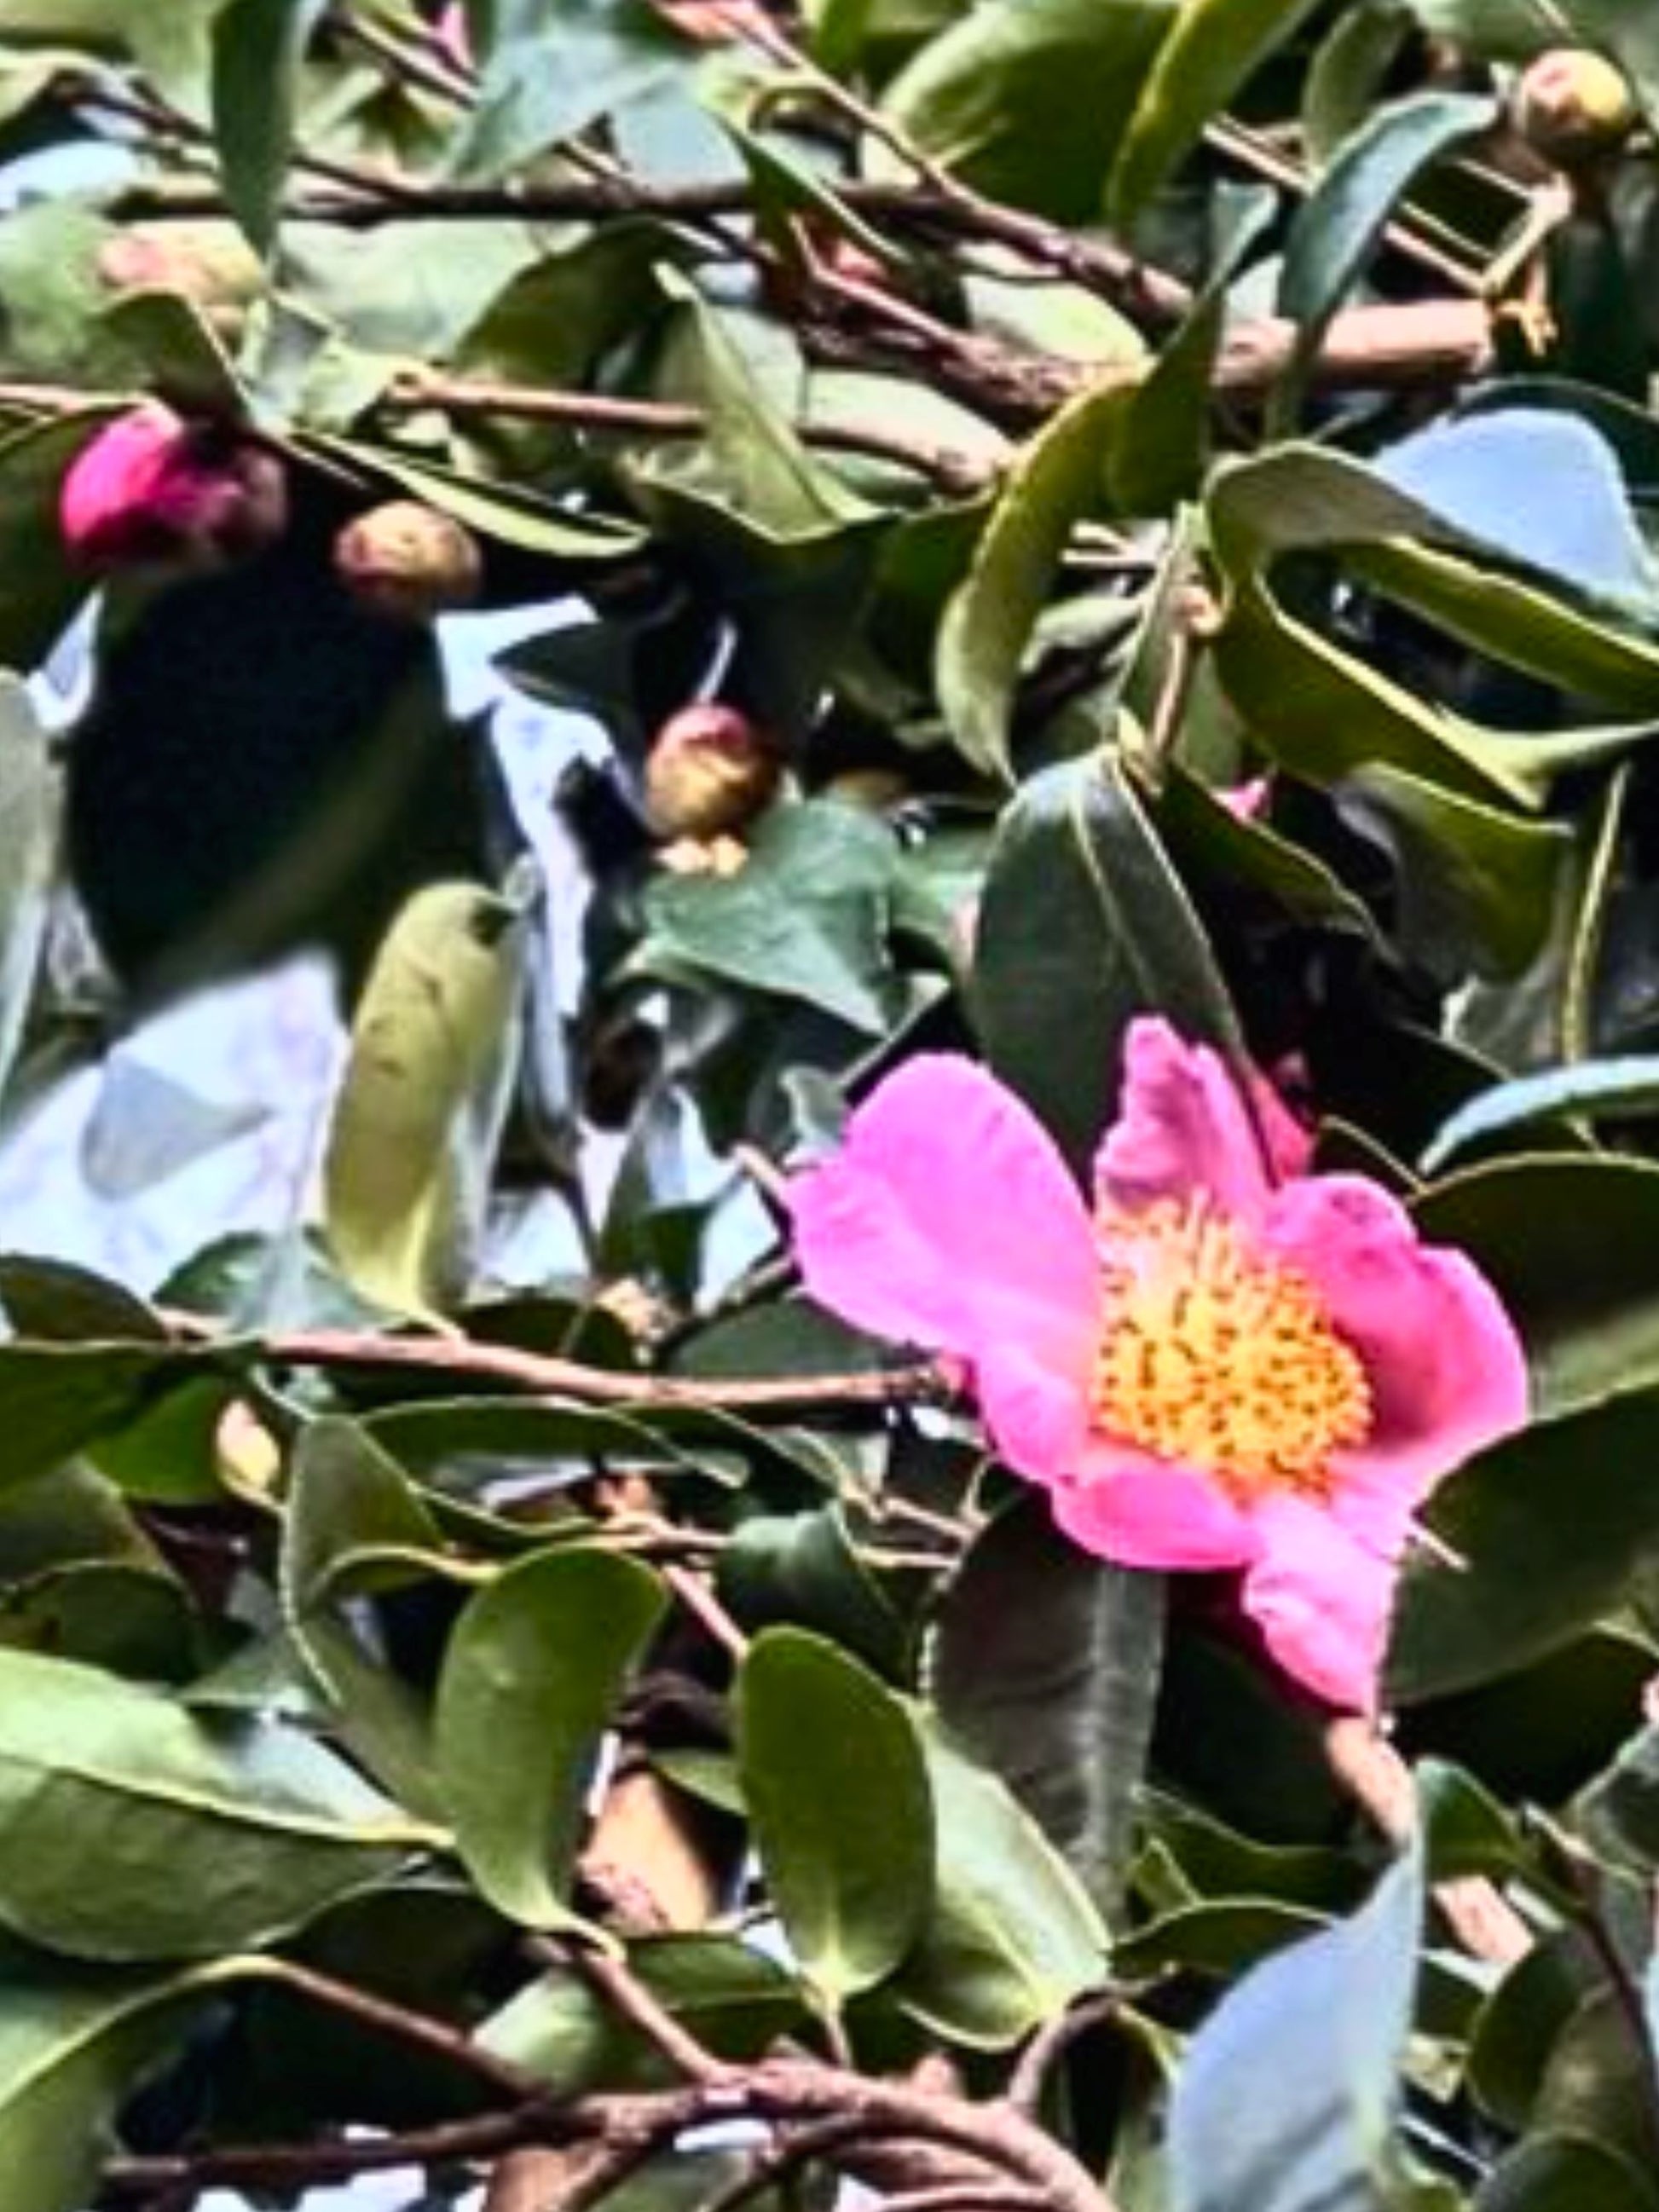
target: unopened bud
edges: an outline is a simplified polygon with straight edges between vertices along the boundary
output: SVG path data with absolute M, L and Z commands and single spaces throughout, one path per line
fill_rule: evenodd
M 416 501 L 395 501 L 377 507 L 345 525 L 335 540 L 334 556 L 336 570 L 358 604 L 390 619 L 417 624 L 475 604 L 482 588 L 483 561 L 477 542 L 465 526 L 443 512 Z
M 1613 64 L 1588 49 L 1558 48 L 1539 56 L 1522 74 L 1515 91 L 1513 114 L 1516 130 L 1536 154 L 1557 169 L 1570 174 L 1618 151 L 1633 131 L 1639 116 L 1626 79 Z
M 161 403 L 149 403 L 107 424 L 83 447 L 64 476 L 59 495 L 59 525 L 67 551 L 82 567 L 104 571 L 155 569 L 204 574 L 261 550 L 283 533 L 289 520 L 286 476 L 279 459 L 220 424 L 190 424 Z
M 783 766 L 775 743 L 743 714 L 730 706 L 712 702 L 684 708 L 668 719 L 658 732 L 645 764 L 646 813 L 653 830 L 662 837 L 708 840 L 741 831 L 771 802 L 779 787 Z

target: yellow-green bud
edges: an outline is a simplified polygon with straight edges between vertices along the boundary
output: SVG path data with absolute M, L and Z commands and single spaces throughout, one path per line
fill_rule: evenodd
M 1570 174 L 1617 152 L 1634 130 L 1639 115 L 1626 77 L 1611 62 L 1589 49 L 1558 48 L 1541 54 L 1524 70 L 1514 90 L 1513 117 L 1516 130 L 1534 151 L 1553 167 Z

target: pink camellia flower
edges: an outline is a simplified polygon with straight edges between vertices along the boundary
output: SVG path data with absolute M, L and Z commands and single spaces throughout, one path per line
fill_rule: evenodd
M 68 552 L 82 565 L 96 569 L 163 564 L 201 570 L 268 543 L 286 526 L 286 483 L 279 461 L 258 447 L 239 442 L 218 427 L 189 424 L 158 401 L 143 404 L 109 423 L 82 448 L 65 474 L 59 494 L 59 524 Z
M 1059 1527 L 1091 1553 L 1146 1569 L 1243 1569 L 1243 1600 L 1281 1666 L 1334 1705 L 1369 1712 L 1375 1707 L 1395 1580 L 1417 1509 L 1440 1478 L 1527 1417 L 1527 1375 L 1517 1335 L 1492 1288 L 1463 1254 L 1420 1244 L 1408 1215 L 1382 1187 L 1359 1176 L 1309 1174 L 1311 1139 L 1258 1077 L 1245 1097 L 1215 1051 L 1185 1042 L 1162 1018 L 1141 1018 L 1127 1030 L 1121 1107 L 1097 1158 L 1092 1218 L 1049 1138 L 1023 1103 L 976 1064 L 951 1055 L 917 1058 L 890 1076 L 854 1114 L 842 1152 L 791 1183 L 793 1238 L 809 1292 L 855 1325 L 960 1358 L 997 1452 L 1012 1469 L 1048 1489 Z

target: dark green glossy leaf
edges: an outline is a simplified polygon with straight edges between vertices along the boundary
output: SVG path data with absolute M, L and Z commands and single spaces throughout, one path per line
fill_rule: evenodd
M 1008 724 L 1021 664 L 1073 524 L 1103 503 L 1105 464 L 1133 397 L 1133 382 L 1115 382 L 1071 401 L 1021 452 L 1009 472 L 967 577 L 950 601 L 938 635 L 935 672 L 940 703 L 956 741 L 968 759 L 986 775 L 1006 776 Z
M 1028 1100 L 1079 1175 L 1085 1175 L 1115 1097 L 1120 1039 L 1131 1017 L 1158 1010 L 1190 1037 L 1232 1048 L 1237 1034 L 1228 998 L 1200 923 L 1120 761 L 1107 754 L 1047 770 L 1023 787 L 1000 819 L 976 930 L 973 1006 L 991 1066 Z
M 1419 1163 L 1424 1174 L 1435 1175 L 1458 1152 L 1472 1143 L 1519 1129 L 1538 1121 L 1603 1115 L 1621 1120 L 1644 1120 L 1659 1111 L 1659 1056 L 1630 1055 L 1574 1064 L 1510 1079 L 1479 1095 L 1443 1122 Z
M 833 1504 L 800 1514 L 750 1516 L 741 1523 L 720 1553 L 716 1572 L 716 1592 L 745 1630 L 787 1624 L 816 1630 L 880 1671 L 895 1672 L 902 1662 L 906 1638 L 903 1625 L 851 1546 L 842 1509 Z
M 15 1340 L 0 1343 L 0 1426 L 7 1440 L 0 1486 L 51 1472 L 74 1452 L 129 1425 L 170 1391 L 199 1376 L 212 1365 L 212 1355 L 150 1342 L 64 1344 Z
M 1279 291 L 1279 310 L 1297 325 L 1297 335 L 1278 398 L 1281 418 L 1293 420 L 1309 368 L 1317 353 L 1327 326 L 1369 260 L 1399 199 L 1419 173 L 1463 140 L 1490 125 L 1495 112 L 1492 100 L 1459 94 L 1430 93 L 1379 110 L 1334 155 L 1294 218 L 1285 246 Z
M 1497 1289 L 1527 1345 L 1536 1412 L 1551 1414 L 1659 1381 L 1659 1170 L 1633 1159 L 1538 1156 L 1471 1168 L 1446 1178 L 1414 1200 L 1413 1211 L 1425 1240 L 1466 1250 Z
M 1347 780 L 1338 796 L 1338 807 L 1349 825 L 1389 849 L 1397 874 L 1399 909 L 1396 933 L 1402 954 L 1449 981 L 1462 980 L 1469 973 L 1512 978 L 1540 954 L 1562 900 L 1575 855 L 1573 833 L 1564 824 L 1527 822 L 1381 764 L 1361 770 Z
M 1649 2212 L 1659 2201 L 1646 2176 L 1619 2152 L 1589 2136 L 1551 2130 L 1528 2138 L 1505 2155 L 1482 2185 L 1474 2201 L 1475 2212 Z
M 85 1268 L 58 1260 L 18 1253 L 0 1254 L 0 1300 L 12 1328 L 21 1338 L 70 1343 L 89 1339 L 135 1343 L 170 1341 L 168 1328 L 153 1307 L 117 1283 Z
M 258 250 L 266 252 L 273 243 L 290 150 L 300 66 L 311 33 L 323 11 L 322 0 L 231 0 L 216 16 L 213 27 L 212 99 L 215 133 L 227 201 Z
M 1406 0 L 1358 0 L 1334 16 L 1311 62 L 1304 83 L 1301 118 L 1306 147 L 1314 161 L 1322 167 L 1373 112 L 1387 73 L 1411 31 L 1411 16 Z
M 896 980 L 884 940 L 896 865 L 896 846 L 886 826 L 859 810 L 829 801 L 805 801 L 776 805 L 757 827 L 744 866 L 731 877 L 659 875 L 644 901 L 649 933 L 636 958 L 645 972 L 696 973 L 763 994 L 802 1000 L 866 1034 L 884 1035 L 898 1017 Z
M 1659 1502 L 1647 1473 L 1659 1439 L 1659 1392 L 1633 1392 L 1534 1426 L 1479 1455 L 1436 1492 L 1425 1517 L 1458 1560 L 1417 1559 L 1402 1580 L 1388 1668 L 1391 1701 L 1407 1704 L 1490 1679 L 1547 1652 L 1585 1630 L 1619 1603 L 1640 1571 L 1659 1554 Z
M 593 1548 L 540 1553 L 505 1570 L 470 1602 L 453 1630 L 438 1688 L 434 1741 L 438 1778 L 463 1859 L 484 1896 L 507 1917 L 541 1927 L 569 1920 L 568 1895 L 594 1755 L 623 1685 L 661 1615 L 666 1595 L 654 1575 L 637 1563 Z
M 32 1939 L 79 1957 L 108 1960 L 196 1956 L 262 1942 L 289 1930 L 335 1896 L 391 1875 L 416 1850 L 439 1839 L 416 1826 L 338 1759 L 290 1728 L 259 1722 L 210 1729 L 173 1701 L 86 1666 L 21 1652 L 0 1651 L 0 1920 Z
M 1001 1515 L 978 1536 L 940 1599 L 931 1646 L 931 1691 L 944 1723 L 964 1748 L 1006 1782 L 1109 1916 L 1115 1911 L 1132 1844 L 1135 1801 L 1143 1777 L 1160 1673 L 1164 1597 L 1161 1577 L 1094 1559 L 1056 1534 L 1046 1498 L 1030 1498 Z
M 861 1666 L 819 1637 L 785 1626 L 767 1631 L 751 1646 L 738 1680 L 738 1745 L 744 1799 L 771 1893 L 795 1956 L 830 2002 L 836 2004 L 884 1980 L 901 1963 L 920 1931 L 933 1893 L 935 1815 L 915 1729 L 902 1705 Z
M 934 1809 L 937 1850 L 936 1891 L 918 1942 L 894 1986 L 902 2005 L 926 2026 L 972 2047 L 1005 2049 L 1103 1983 L 1106 1973 L 1107 1934 L 1078 1880 L 1000 1778 L 957 1749 L 934 1725 L 924 1725 L 921 1736 Z

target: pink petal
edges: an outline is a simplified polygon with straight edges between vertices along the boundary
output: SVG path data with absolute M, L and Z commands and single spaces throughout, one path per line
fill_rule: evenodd
M 1370 1714 L 1376 1707 L 1397 1570 L 1395 1560 L 1365 1544 L 1322 1507 L 1304 1498 L 1281 1496 L 1264 1504 L 1255 1516 L 1263 1554 L 1247 1571 L 1243 1586 L 1243 1607 L 1261 1629 L 1269 1650 L 1288 1674 L 1342 1711 Z
M 1141 1017 L 1130 1024 L 1124 1039 L 1122 1083 L 1117 1118 L 1103 1139 L 1096 1161 L 1097 1188 L 1108 1204 L 1134 1212 L 1158 1200 L 1206 1195 L 1218 1210 L 1248 1223 L 1258 1217 L 1277 1180 L 1304 1172 L 1311 1153 L 1311 1140 L 1264 1082 L 1255 1079 L 1250 1111 L 1223 1059 L 1210 1047 L 1188 1044 L 1161 1017 Z
M 1022 1346 L 1010 1343 L 983 1349 L 972 1365 L 972 1382 L 987 1431 L 1000 1459 L 1012 1470 L 1046 1486 L 1062 1480 L 1073 1473 L 1088 1446 L 1090 1412 L 1086 1371 L 1063 1370 L 1044 1365 Z
M 967 1059 L 940 1055 L 914 1059 L 888 1078 L 852 1116 L 842 1151 L 792 1182 L 788 1199 L 797 1255 L 810 1295 L 846 1319 L 882 1335 L 959 1354 L 994 1374 L 999 1352 L 1014 1346 L 1036 1368 L 1072 1378 L 1074 1391 L 1087 1389 L 1101 1295 L 1089 1215 L 1053 1143 L 1022 1101 Z
M 1334 1509 L 1350 1525 L 1388 1543 L 1433 1485 L 1486 1445 L 1523 1425 L 1528 1416 L 1528 1378 L 1521 1341 L 1494 1290 L 1465 1255 L 1446 1248 L 1422 1246 L 1408 1213 L 1382 1188 L 1358 1176 L 1333 1175 L 1292 1182 L 1275 1195 L 1262 1230 L 1263 1247 L 1305 1273 L 1318 1291 L 1333 1325 L 1364 1361 L 1373 1395 L 1374 1427 L 1367 1443 L 1340 1455 L 1334 1465 L 1340 1481 Z
M 1204 1570 L 1240 1566 L 1259 1557 L 1262 1540 L 1252 1521 L 1204 1471 L 1162 1460 L 1133 1445 L 1096 1436 L 1091 1439 L 1072 1480 L 1055 1486 L 1053 1507 L 1057 1524 L 1080 1547 L 1122 1565 L 1150 1568 Z

